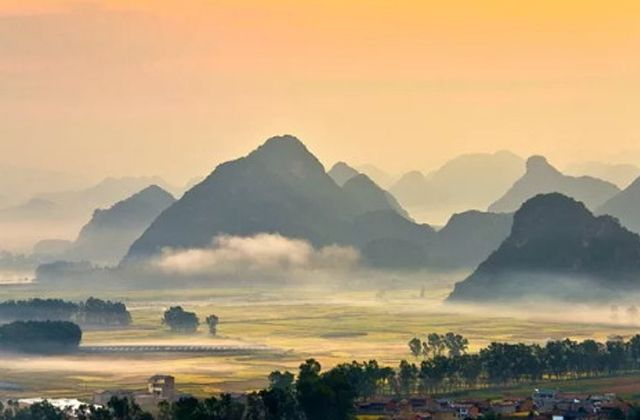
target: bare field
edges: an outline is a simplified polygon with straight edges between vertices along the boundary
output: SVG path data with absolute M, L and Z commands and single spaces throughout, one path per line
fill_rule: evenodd
M 570 337 L 579 339 L 590 337 L 602 340 L 613 334 L 627 336 L 637 333 L 637 325 L 624 320 L 611 318 L 607 308 L 597 309 L 576 307 L 550 308 L 533 306 L 520 310 L 465 308 L 451 307 L 441 303 L 451 286 L 451 281 L 434 282 L 420 298 L 420 286 L 403 286 L 382 290 L 339 290 L 334 288 L 270 289 L 195 288 L 170 290 L 96 293 L 101 298 L 124 300 L 132 313 L 133 325 L 125 329 L 88 330 L 84 332 L 82 345 L 130 345 L 139 344 L 266 345 L 270 351 L 240 355 L 206 355 L 175 353 L 133 354 L 79 354 L 59 356 L 33 356 L 2 354 L 0 361 L 0 381 L 19 386 L 22 390 L 0 390 L 0 397 L 44 395 L 49 396 L 89 396 L 98 389 L 142 389 L 148 376 L 158 373 L 174 374 L 181 391 L 201 395 L 222 391 L 243 391 L 263 387 L 267 374 L 276 369 L 296 370 L 301 361 L 313 356 L 327 367 L 344 361 L 376 359 L 382 363 L 395 365 L 403 358 L 411 358 L 406 344 L 412 336 L 435 332 L 455 331 L 469 338 L 472 352 L 492 341 L 544 342 L 548 339 Z M 197 334 L 187 335 L 173 334 L 161 326 L 160 319 L 165 308 L 177 304 L 196 312 L 202 321 L 211 312 L 221 318 L 218 337 L 209 336 L 203 324 Z M 35 296 L 36 292 L 28 287 L 0 288 L 0 300 Z M 88 296 L 86 291 L 79 290 L 72 292 L 37 292 L 37 295 L 79 300 Z M 640 393 L 627 387 L 625 394 Z M 625 387 L 622 382 L 613 382 L 618 387 Z

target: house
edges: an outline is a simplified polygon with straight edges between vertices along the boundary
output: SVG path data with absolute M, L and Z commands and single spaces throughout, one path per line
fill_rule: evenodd
M 148 379 L 148 393 L 154 396 L 158 400 L 165 400 L 172 401 L 176 398 L 175 382 L 175 378 L 170 375 L 154 375 Z
M 532 394 L 532 400 L 536 408 L 540 412 L 550 412 L 553 410 L 555 405 L 558 400 L 558 395 L 557 391 L 553 390 L 543 389 L 534 389 L 534 391 Z

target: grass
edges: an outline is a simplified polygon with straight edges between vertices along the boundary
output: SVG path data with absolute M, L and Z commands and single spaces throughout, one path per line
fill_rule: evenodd
M 543 342 L 548 339 L 570 337 L 603 339 L 612 334 L 628 336 L 636 332 L 635 325 L 578 319 L 555 320 L 543 313 L 531 315 L 456 309 L 441 305 L 441 301 L 450 289 L 450 283 L 442 282 L 428 290 L 426 298 L 418 297 L 420 286 L 402 286 L 381 295 L 377 290 L 338 290 L 317 287 L 293 290 L 213 288 L 191 288 L 171 290 L 123 292 L 115 291 L 99 293 L 99 297 L 126 301 L 133 317 L 133 326 L 122 330 L 109 329 L 84 331 L 83 341 L 85 345 L 162 343 L 185 344 L 256 344 L 270 346 L 274 351 L 251 355 L 141 354 L 81 354 L 40 357 L 35 356 L 3 355 L 0 365 L 0 382 L 19 384 L 23 391 L 0 391 L 0 397 L 19 396 L 91 396 L 95 390 L 116 388 L 143 389 L 147 377 L 157 373 L 175 374 L 179 390 L 200 396 L 222 391 L 246 391 L 264 386 L 267 374 L 276 369 L 296 370 L 298 365 L 307 358 L 314 357 L 327 367 L 346 361 L 375 359 L 384 364 L 395 365 L 402 359 L 412 359 L 406 343 L 414 336 L 432 332 L 454 331 L 469 337 L 472 352 L 492 341 Z M 196 312 L 202 321 L 211 312 L 220 316 L 219 335 L 211 338 L 204 326 L 194 335 L 173 334 L 162 327 L 160 321 L 164 310 L 175 303 Z M 633 386 L 630 378 L 566 381 L 557 386 L 594 388 L 629 395 L 640 395 L 640 386 Z M 41 296 L 80 300 L 88 296 L 84 290 L 62 293 L 58 291 L 35 291 L 29 286 L 0 288 L 0 300 Z M 526 385 L 522 390 L 528 395 L 531 387 Z

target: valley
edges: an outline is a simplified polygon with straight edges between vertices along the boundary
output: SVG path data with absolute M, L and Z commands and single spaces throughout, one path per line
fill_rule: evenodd
M 82 353 L 44 356 L 4 354 L 0 372 L 3 381 L 15 385 L 20 389 L 0 389 L 0 396 L 90 397 L 99 389 L 137 389 L 144 386 L 146 379 L 154 373 L 174 374 L 179 391 L 201 396 L 222 392 L 242 392 L 265 387 L 267 374 L 275 370 L 295 370 L 305 359 L 313 357 L 328 367 L 347 361 L 375 359 L 386 365 L 396 366 L 401 359 L 414 360 L 406 344 L 410 338 L 432 332 L 454 331 L 469 338 L 471 353 L 493 341 L 543 343 L 550 339 L 570 337 L 576 339 L 593 338 L 603 340 L 612 335 L 630 336 L 636 333 L 638 325 L 621 310 L 617 319 L 613 319 L 608 306 L 599 311 L 575 306 L 571 315 L 562 318 L 541 306 L 536 310 L 479 309 L 450 306 L 442 303 L 451 290 L 454 282 L 464 277 L 466 272 L 447 276 L 426 273 L 418 276 L 395 282 L 395 286 L 370 290 L 361 288 L 345 289 L 313 286 L 280 288 L 261 286 L 250 288 L 211 287 L 203 288 L 99 292 L 100 297 L 125 300 L 133 319 L 132 325 L 119 329 L 85 329 L 81 346 L 137 345 L 248 346 L 266 346 L 265 350 L 223 354 L 173 353 Z M 212 338 L 202 324 L 196 334 L 176 334 L 163 327 L 160 322 L 163 310 L 176 303 L 197 313 L 201 320 L 209 313 L 216 313 L 220 318 L 218 335 Z M 0 288 L 0 300 L 30 297 L 33 293 L 30 286 L 12 286 Z M 89 296 L 85 290 L 70 291 L 40 291 L 40 296 L 80 300 Z M 421 286 L 425 287 L 424 297 L 420 297 Z

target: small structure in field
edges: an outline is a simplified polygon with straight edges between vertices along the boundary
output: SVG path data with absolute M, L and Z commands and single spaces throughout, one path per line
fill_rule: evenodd
M 154 375 L 148 379 L 148 393 L 154 396 L 158 400 L 166 400 L 170 401 L 174 400 L 176 395 L 175 386 L 175 378 L 170 375 Z

